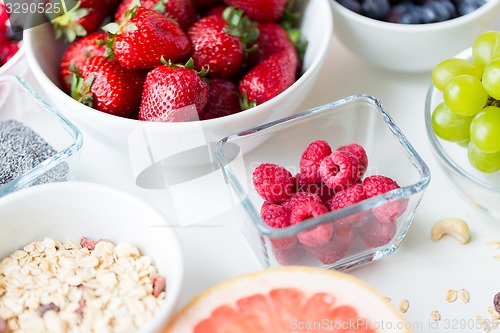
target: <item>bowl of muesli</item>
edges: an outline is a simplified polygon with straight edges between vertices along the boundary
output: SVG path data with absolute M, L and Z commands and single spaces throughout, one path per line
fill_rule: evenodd
M 83 182 L 61 182 L 40 185 L 24 189 L 0 199 L 0 305 L 0 332 L 134 332 L 147 333 L 160 332 L 175 308 L 183 280 L 183 263 L 181 251 L 175 233 L 161 213 L 137 197 L 103 185 Z

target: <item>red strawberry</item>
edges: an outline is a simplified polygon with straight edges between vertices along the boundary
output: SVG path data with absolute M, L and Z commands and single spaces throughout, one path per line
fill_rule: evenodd
M 71 90 L 71 83 L 74 70 L 80 71 L 82 65 L 90 56 L 103 56 L 106 50 L 106 47 L 97 43 L 100 41 L 105 41 L 107 38 L 107 34 L 103 31 L 97 31 L 72 43 L 64 53 L 61 60 L 59 68 L 60 79 L 64 89 L 68 92 Z
M 196 69 L 199 70 L 204 66 L 210 66 L 210 77 L 229 77 L 238 72 L 241 68 L 245 59 L 245 45 L 252 42 L 257 38 L 258 32 L 253 23 L 243 16 L 241 11 L 235 11 L 231 8 L 228 8 L 224 11 L 223 16 L 216 15 L 204 17 L 197 22 L 188 30 L 188 34 L 193 46 L 193 51 L 192 56 Z
M 224 11 L 227 7 L 223 5 L 220 5 L 213 7 L 206 12 L 203 16 L 211 16 L 213 15 L 222 16 Z
M 4 34 L 7 29 L 7 22 L 9 18 L 8 10 L 3 2 L 0 2 L 0 33 Z
M 273 22 L 260 24 L 258 27 L 259 31 L 259 35 L 254 44 L 258 48 L 253 52 L 249 53 L 249 63 L 252 65 L 258 64 L 264 60 L 269 56 L 283 50 L 290 50 L 294 48 L 294 44 L 289 39 L 287 31 L 280 25 Z
M 124 0 L 119 6 L 115 13 L 115 21 L 120 21 L 124 16 L 126 11 L 131 9 L 137 5 L 142 6 L 146 8 L 155 10 L 175 20 L 183 30 L 187 30 L 197 19 L 197 14 L 191 0 Z
M 148 73 L 144 87 L 139 114 L 139 120 L 155 121 L 162 122 L 172 122 L 191 121 L 199 119 L 199 113 L 201 113 L 207 103 L 209 91 L 208 85 L 195 70 L 191 69 L 189 63 L 184 67 L 178 67 L 166 65 L 157 67 Z
M 109 0 L 103 5 L 102 1 L 98 0 L 81 0 L 77 2 L 73 1 L 62 1 L 61 5 L 65 6 L 66 11 L 61 15 L 56 17 L 50 17 L 52 25 L 53 25 L 56 38 L 59 38 L 64 35 L 67 40 L 71 42 L 75 40 L 78 37 L 85 36 L 97 30 L 110 12 L 112 3 L 116 3 L 116 0 Z
M 222 4 L 222 1 L 220 0 L 192 0 L 195 7 L 199 12 L 206 10 L 217 5 Z
M 297 54 L 295 50 L 287 50 L 273 54 L 250 70 L 241 80 L 239 86 L 239 91 L 241 95 L 247 98 L 249 102 L 259 105 L 278 95 L 294 83 L 296 79 L 296 70 L 299 62 Z
M 285 9 L 285 6 L 288 0 L 224 0 L 225 3 L 231 6 L 233 6 L 244 11 L 246 15 L 248 15 L 250 19 L 260 22 L 269 22 L 276 21 L 281 18 Z
M 130 13 L 131 18 L 127 20 L 120 26 L 116 23 L 108 24 L 105 28 L 112 36 L 107 44 L 112 48 L 117 59 L 122 66 L 131 69 L 150 69 L 162 65 L 161 58 L 175 62 L 184 58 L 188 53 L 190 49 L 190 43 L 188 37 L 176 23 L 162 14 L 152 9 L 148 9 L 144 7 L 135 7 Z
M 108 59 L 97 56 L 89 57 L 82 65 L 80 74 L 75 74 L 72 87 L 72 97 L 82 103 L 86 105 L 107 113 L 123 117 L 132 118 L 136 118 L 141 99 L 141 94 L 145 76 L 144 72 L 129 70 L 123 67 L 114 59 Z
M 0 66 L 4 65 L 4 64 L 8 61 L 16 54 L 19 49 L 19 47 L 18 43 L 14 41 L 14 42 L 6 38 L 1 38 L 0 43 Z
M 209 95 L 207 104 L 202 114 L 202 120 L 216 118 L 225 116 L 240 112 L 241 110 L 238 95 L 238 91 L 236 86 L 230 79 L 211 79 L 209 86 Z

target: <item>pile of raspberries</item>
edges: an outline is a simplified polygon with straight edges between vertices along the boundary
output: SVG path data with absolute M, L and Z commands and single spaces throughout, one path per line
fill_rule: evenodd
M 333 151 L 327 141 L 317 140 L 310 143 L 302 154 L 299 165 L 300 172 L 294 176 L 283 166 L 270 163 L 263 163 L 256 167 L 252 176 L 255 189 L 264 201 L 260 214 L 263 221 L 272 228 L 284 228 L 298 224 L 317 216 L 346 207 L 401 187 L 393 179 L 380 175 L 371 175 L 363 178 L 368 166 L 368 158 L 365 150 L 361 145 L 354 143 L 342 146 Z M 358 235 L 363 245 L 358 249 L 375 248 L 388 244 L 394 236 L 397 230 L 396 219 L 406 211 L 408 199 L 400 199 L 376 207 L 368 211 L 364 210 L 356 214 L 305 229 L 290 237 L 271 238 L 271 243 L 276 260 L 282 265 L 299 264 L 306 253 L 311 254 L 324 264 L 332 264 L 345 257 Z

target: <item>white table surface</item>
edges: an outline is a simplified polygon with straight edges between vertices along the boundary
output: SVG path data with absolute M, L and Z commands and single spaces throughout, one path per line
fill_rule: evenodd
M 410 307 L 405 316 L 413 326 L 415 332 L 484 332 L 476 324 L 475 320 L 478 315 L 490 318 L 486 310 L 491 305 L 494 294 L 500 291 L 500 261 L 493 260 L 493 256 L 500 254 L 500 250 L 488 249 L 485 244 L 491 240 L 500 241 L 500 222 L 489 217 L 478 211 L 459 197 L 449 185 L 431 153 L 425 130 L 423 113 L 425 97 L 430 81 L 430 73 L 412 74 L 387 72 L 367 64 L 334 39 L 319 79 L 301 110 L 335 100 L 352 94 L 363 93 L 372 95 L 380 99 L 399 126 L 431 169 L 432 179 L 421 203 L 410 230 L 399 251 L 387 257 L 349 272 L 367 282 L 391 299 L 397 307 L 402 298 L 409 301 Z M 185 280 L 179 306 L 184 304 L 195 295 L 218 282 L 242 273 L 251 272 L 261 268 L 235 222 L 240 217 L 236 211 L 229 210 L 198 225 L 176 228 L 185 256 Z M 78 179 L 107 184 L 133 193 L 144 198 L 169 217 L 171 213 L 162 190 L 143 190 L 129 185 L 122 179 L 113 162 L 114 155 L 97 142 L 86 137 Z M 468 221 L 472 235 L 471 241 L 465 245 L 460 244 L 454 239 L 448 236 L 437 242 L 430 239 L 430 228 L 435 221 L 445 217 L 459 217 Z M 448 289 L 466 288 L 470 293 L 470 301 L 467 305 L 459 301 L 448 303 L 443 299 Z M 430 323 L 429 314 L 433 309 L 441 312 L 442 320 L 437 323 Z M 36 90 L 40 88 L 29 72 L 23 75 Z M 491 331 L 500 332 L 500 327 Z

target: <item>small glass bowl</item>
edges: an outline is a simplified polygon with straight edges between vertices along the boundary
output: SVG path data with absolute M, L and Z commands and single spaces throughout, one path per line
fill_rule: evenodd
M 41 137 L 43 143 L 33 149 L 33 154 L 38 154 L 42 148 L 48 154 L 36 156 L 35 162 L 31 163 L 34 167 L 22 166 L 28 170 L 21 174 L 14 174 L 14 178 L 6 174 L 0 186 L 0 197 L 23 188 L 43 183 L 72 180 L 75 176 L 83 139 L 80 131 L 54 108 L 43 99 L 21 78 L 13 76 L 0 76 L 0 122 L 8 122 L 15 125 L 10 126 L 11 129 L 28 128 L 28 130 L 21 129 L 20 133 L 27 134 L 30 138 Z M 8 162 L 21 163 L 17 156 Z M 20 143 L 20 137 L 16 135 L 10 138 Z M 0 138 L 6 137 L 5 132 Z M 46 143 L 51 149 L 47 149 Z
M 407 232 L 422 196 L 430 180 L 430 170 L 376 98 L 365 95 L 354 95 L 344 99 L 311 109 L 302 113 L 256 127 L 219 140 L 216 150 L 216 156 L 242 215 L 242 230 L 263 267 L 290 265 L 304 265 L 345 270 L 383 257 L 398 249 Z M 260 211 L 263 201 L 253 187 L 252 176 L 253 170 L 262 163 L 274 163 L 283 166 L 294 175 L 298 173 L 298 165 L 302 153 L 309 143 L 319 139 L 327 141 L 334 151 L 339 146 L 354 143 L 362 145 L 367 153 L 369 164 L 365 176 L 378 174 L 390 177 L 398 182 L 401 187 L 376 197 L 364 200 L 354 205 L 309 219 L 299 224 L 280 229 L 271 228 L 260 218 Z M 294 238 L 301 232 L 332 223 L 335 231 L 331 243 L 317 252 L 300 244 L 284 251 L 278 244 Z M 376 211 L 396 204 L 403 208 L 394 222 L 380 223 L 376 217 Z
M 439 165 L 458 194 L 468 202 L 480 210 L 496 218 L 500 218 L 500 171 L 492 173 L 484 173 L 477 170 L 470 165 L 467 154 L 467 148 L 456 143 L 446 141 L 436 136 L 433 130 L 432 123 L 432 112 L 443 100 L 442 92 L 438 90 L 431 84 L 427 93 L 424 114 L 427 134 L 432 148 L 433 154 Z M 470 60 L 472 59 L 472 49 L 468 48 L 454 57 Z

